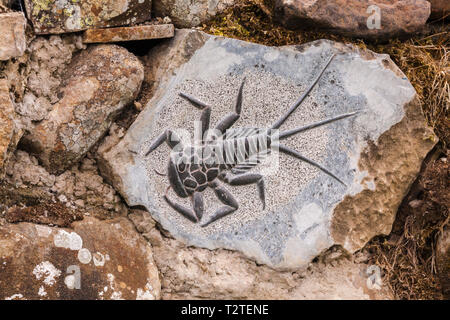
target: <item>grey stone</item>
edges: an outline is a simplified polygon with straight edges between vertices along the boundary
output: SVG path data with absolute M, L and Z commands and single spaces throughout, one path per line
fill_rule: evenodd
M 99 157 L 101 170 L 130 206 L 144 206 L 159 223 L 175 237 L 190 245 L 211 249 L 221 248 L 237 250 L 258 262 L 280 269 L 304 267 L 317 255 L 334 245 L 340 245 L 351 253 L 363 247 L 373 236 L 390 232 L 397 208 L 419 171 L 422 160 L 436 142 L 432 130 L 426 126 L 415 91 L 405 76 L 387 56 L 360 49 L 354 46 L 322 40 L 300 46 L 270 47 L 209 35 L 193 30 L 176 31 L 176 37 L 150 52 L 147 58 L 153 64 L 146 78 L 155 80 L 154 95 L 120 142 L 112 144 L 117 138 L 108 139 L 108 145 L 102 148 Z M 167 177 L 156 174 L 155 170 L 165 173 L 170 153 L 168 146 L 162 145 L 148 156 L 144 156 L 153 140 L 165 129 L 186 129 L 191 133 L 202 112 L 177 95 L 181 90 L 212 106 L 211 121 L 212 126 L 233 109 L 240 82 L 246 77 L 243 93 L 242 115 L 234 127 L 266 127 L 275 122 L 302 93 L 332 54 L 336 56 L 310 95 L 280 129 L 290 129 L 349 112 L 360 111 L 358 115 L 290 137 L 286 142 L 288 146 L 328 168 L 344 181 L 345 186 L 311 165 L 283 154 L 270 156 L 255 170 L 263 173 L 266 186 L 266 207 L 263 211 L 255 185 L 239 186 L 224 185 L 239 202 L 239 210 L 203 228 L 197 223 L 193 223 L 171 208 L 163 198 L 169 183 Z M 210 188 L 204 191 L 206 213 L 200 222 L 205 222 L 221 204 Z M 167 194 L 174 201 L 190 208 L 192 204 L 171 191 Z
M 153 8 L 155 16 L 166 17 L 166 16 L 170 17 L 174 24 L 178 27 L 195 27 L 200 25 L 213 17 L 227 8 L 235 4 L 236 0 L 199 0 L 195 1 L 185 0 L 160 0 L 154 2 L 154 6 Z
M 26 41 L 25 32 L 26 24 L 26 19 L 23 13 L 19 12 L 10 12 L 6 13 L 0 13 L 0 60 L 7 60 L 14 57 L 18 57 L 23 55 L 27 46 Z

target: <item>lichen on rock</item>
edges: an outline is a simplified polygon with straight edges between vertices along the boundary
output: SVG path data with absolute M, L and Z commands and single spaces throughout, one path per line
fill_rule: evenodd
M 69 75 L 64 80 L 58 92 L 61 98 L 53 107 L 47 118 L 34 127 L 29 134 L 24 137 L 24 143 L 31 152 L 38 157 L 47 170 L 53 173 L 60 173 L 82 158 L 90 149 L 107 131 L 118 113 L 137 96 L 144 76 L 142 65 L 136 57 L 123 48 L 116 45 L 93 46 L 74 57 L 69 66 L 65 71 Z

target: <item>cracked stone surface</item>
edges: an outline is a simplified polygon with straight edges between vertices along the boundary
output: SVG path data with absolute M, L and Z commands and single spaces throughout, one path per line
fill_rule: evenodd
M 160 298 L 160 285 L 158 271 L 154 263 L 151 247 L 135 230 L 133 225 L 126 217 L 105 221 L 100 221 L 93 218 L 86 218 L 82 221 L 73 223 L 71 229 L 50 227 L 43 225 L 24 223 L 0 225 L 0 299 L 30 300 L 43 299 L 142 299 L 153 300 Z
M 60 100 L 55 104 L 45 120 L 41 121 L 30 133 L 24 137 L 24 143 L 31 152 L 36 155 L 50 173 L 60 173 L 82 158 L 89 150 L 107 131 L 118 113 L 137 96 L 144 76 L 143 67 L 139 60 L 125 49 L 116 45 L 98 45 L 82 51 L 72 59 L 71 63 L 65 71 L 68 76 L 64 80 L 59 89 Z
M 177 31 L 175 38 L 149 53 L 148 60 L 153 62 L 147 77 L 156 79 L 153 97 L 118 144 L 101 149 L 99 163 L 102 172 L 121 194 L 130 206 L 144 206 L 171 235 L 189 245 L 211 249 L 223 248 L 240 251 L 246 256 L 274 268 L 285 269 L 304 267 L 316 256 L 334 245 L 340 245 L 351 253 L 360 249 L 374 236 L 390 232 L 397 208 L 419 171 L 423 158 L 436 142 L 433 132 L 426 125 L 415 91 L 405 76 L 386 55 L 377 54 L 349 45 L 322 40 L 300 46 L 268 47 L 225 38 L 210 36 L 194 30 Z M 184 91 L 212 105 L 212 125 L 232 110 L 237 91 L 243 77 L 247 78 L 243 93 L 242 117 L 234 126 L 266 126 L 276 120 L 300 95 L 332 54 L 336 56 L 310 96 L 281 129 L 293 128 L 359 109 L 359 115 L 288 138 L 287 145 L 335 172 L 347 185 L 342 184 L 310 165 L 282 154 L 275 170 L 262 171 L 266 184 L 266 209 L 262 210 L 255 186 L 226 186 L 238 201 L 239 210 L 204 228 L 186 219 L 164 201 L 163 196 L 169 183 L 166 176 L 157 175 L 154 170 L 164 172 L 171 151 L 165 144 L 148 156 L 144 156 L 152 140 L 165 129 L 185 129 L 192 134 L 194 121 L 199 120 L 200 112 L 178 96 L 178 92 Z M 203 222 L 221 205 L 210 188 L 204 192 L 206 211 Z M 171 190 L 168 197 L 187 207 L 191 207 L 190 200 L 179 198 Z M 276 163 L 270 156 L 261 170 Z

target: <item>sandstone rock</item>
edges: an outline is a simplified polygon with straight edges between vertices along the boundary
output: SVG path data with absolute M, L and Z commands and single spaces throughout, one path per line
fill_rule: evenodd
M 450 13 L 450 2 L 447 0 L 428 0 L 431 4 L 431 16 L 433 19 L 437 19 L 444 18 L 445 16 L 447 19 Z
M 147 25 L 131 27 L 104 28 L 100 29 L 90 29 L 85 31 L 83 38 L 83 43 L 99 43 L 116 42 L 125 41 L 142 40 L 166 38 L 171 38 L 174 34 L 174 26 L 171 24 L 155 25 Z
M 87 218 L 82 221 L 73 223 L 73 229 L 56 228 L 28 223 L 7 224 L 0 227 L 0 299 L 143 299 L 160 299 L 160 286 L 157 269 L 154 264 L 151 248 L 134 229 L 132 224 L 124 218 L 102 222 L 92 218 Z
M 450 228 L 446 228 L 442 234 L 441 234 L 437 244 L 436 251 L 436 262 L 439 275 L 443 292 L 445 299 L 450 299 Z
M 349 0 L 276 0 L 275 8 L 277 19 L 287 27 L 295 29 L 311 26 L 315 28 L 320 28 L 350 36 L 358 37 L 381 38 L 388 38 L 394 36 L 398 36 L 415 32 L 421 29 L 425 24 L 430 14 L 430 5 L 428 1 L 422 0 L 403 0 L 397 1 L 379 0 L 373 1 L 365 0 L 361 1 Z
M 131 103 L 138 93 L 143 79 L 143 66 L 136 57 L 123 48 L 115 45 L 102 45 L 92 47 L 76 56 L 66 71 L 68 75 L 61 86 L 60 94 L 61 98 L 53 107 L 47 118 L 40 123 L 25 137 L 24 142 L 51 173 L 60 173 L 84 156 L 89 149 L 105 134 L 115 117 L 127 104 Z
M 375 235 L 389 234 L 398 207 L 420 169 L 423 158 L 436 142 L 432 130 L 426 126 L 415 91 L 405 76 L 386 55 L 381 55 L 352 46 L 323 40 L 303 45 L 275 48 L 207 35 L 193 30 L 176 31 L 176 37 L 150 53 L 148 59 L 161 69 L 150 71 L 161 76 L 155 84 L 153 97 L 117 146 L 101 149 L 101 171 L 122 195 L 129 206 L 144 206 L 172 236 L 191 245 L 210 249 L 223 248 L 237 250 L 260 263 L 276 268 L 296 268 L 306 266 L 313 258 L 334 245 L 341 245 L 350 252 L 360 249 Z M 308 98 L 280 129 L 284 130 L 295 128 L 350 112 L 359 111 L 355 116 L 293 136 L 286 143 L 304 156 L 330 169 L 343 181 L 345 185 L 309 164 L 287 155 L 275 152 L 252 172 L 263 174 L 265 183 L 266 205 L 264 210 L 255 185 L 237 186 L 223 185 L 237 201 L 239 209 L 206 227 L 201 227 L 222 204 L 210 187 L 203 191 L 205 212 L 199 223 L 193 223 L 170 207 L 163 198 L 169 185 L 168 178 L 154 172 L 165 174 L 170 153 L 169 147 L 164 144 L 146 157 L 150 144 L 165 129 L 194 131 L 194 121 L 199 121 L 201 112 L 179 96 L 180 91 L 198 98 L 212 107 L 211 122 L 212 126 L 234 109 L 234 103 L 241 81 L 245 77 L 241 118 L 233 127 L 267 127 L 279 119 L 307 88 L 332 54 L 336 56 Z M 191 203 L 170 190 L 167 197 L 190 209 Z
M 7 161 L 11 154 L 14 150 L 22 134 L 22 132 L 16 124 L 15 119 L 15 114 L 14 107 L 11 100 L 7 80 L 3 79 L 0 79 L 0 180 L 2 180 L 5 172 L 4 168 Z
M 60 1 L 52 0 L 45 1 L 37 0 L 25 0 L 25 5 L 28 16 L 33 24 L 35 32 L 39 34 L 50 34 L 80 31 L 92 28 L 116 26 L 126 25 L 143 22 L 150 19 L 152 0 L 122 0 L 118 1 L 106 0 L 89 0 L 81 2 L 64 0 Z
M 307 271 L 281 272 L 262 265 L 258 265 L 244 257 L 239 253 L 226 250 L 216 250 L 212 251 L 188 246 L 176 240 L 163 236 L 158 229 L 154 227 L 155 223 L 146 211 L 134 210 L 130 216 L 136 227 L 151 243 L 154 254 L 155 262 L 161 275 L 161 297 L 166 300 L 179 299 L 318 299 L 392 299 L 393 295 L 382 282 L 380 289 L 367 286 L 367 270 L 369 266 L 363 263 L 354 263 L 351 258 L 341 256 L 333 259 L 329 257 L 340 251 L 326 252 L 317 263 L 311 264 Z
M 20 12 L 11 12 L 7 13 L 0 13 L 0 60 L 7 60 L 14 57 L 22 56 L 25 51 L 26 47 L 25 29 L 27 24 L 25 16 Z
M 237 1 L 233 0 L 223 0 L 219 1 L 215 0 L 200 0 L 196 1 L 184 0 L 160 0 L 154 2 L 154 15 L 162 17 L 169 16 L 173 22 L 177 27 L 195 27 L 200 25 L 201 23 L 205 22 L 232 5 Z

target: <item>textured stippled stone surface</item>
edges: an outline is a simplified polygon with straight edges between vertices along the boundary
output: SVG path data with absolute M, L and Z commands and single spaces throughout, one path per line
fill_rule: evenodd
M 332 32 L 344 34 L 350 36 L 373 38 L 388 38 L 394 36 L 409 34 L 420 30 L 425 24 L 430 14 L 430 3 L 425 0 L 402 0 L 396 1 L 382 0 L 281 0 L 276 0 L 275 3 L 277 19 L 286 27 L 295 29 L 309 27 L 326 29 Z
M 104 28 L 98 29 L 89 29 L 84 32 L 83 39 L 83 43 L 102 43 L 115 42 L 139 40 L 157 39 L 174 37 L 174 26 L 171 24 L 164 24 L 162 25 L 148 25 L 129 27 Z
M 72 229 L 64 229 L 28 223 L 7 224 L 0 227 L 0 299 L 28 300 L 43 299 L 72 299 L 76 300 L 111 299 L 160 299 L 160 282 L 150 246 L 135 230 L 133 224 L 125 218 L 103 221 L 86 217 L 83 221 L 75 222 Z
M 25 5 L 28 16 L 33 25 L 35 32 L 39 34 L 48 34 L 72 32 L 94 28 L 126 25 L 143 22 L 150 19 L 152 0 L 89 0 L 85 1 L 69 0 L 25 0 Z
M 29 147 L 31 152 L 38 157 L 49 172 L 54 173 L 59 173 L 81 158 L 106 132 L 117 114 L 129 103 L 135 98 L 139 91 L 144 75 L 143 66 L 135 56 L 122 47 L 114 45 L 97 45 L 83 51 L 73 59 L 66 71 L 67 77 L 61 85 L 59 93 L 61 97 L 45 120 L 41 121 L 24 139 L 24 143 Z
M 0 60 L 7 60 L 11 58 L 21 56 L 25 52 L 26 46 L 25 27 L 26 29 L 26 19 L 23 13 L 19 12 L 10 12 L 8 13 L 0 13 Z
M 431 129 L 427 128 L 413 88 L 404 75 L 387 56 L 360 50 L 353 46 L 322 40 L 299 46 L 273 48 L 230 39 L 210 36 L 196 31 L 182 30 L 176 32 L 176 37 L 150 52 L 147 60 L 153 62 L 149 79 L 156 79 L 154 96 L 118 145 L 101 149 L 100 161 L 103 174 L 108 177 L 130 206 L 140 205 L 146 207 L 155 219 L 174 236 L 188 244 L 211 249 L 222 248 L 238 250 L 261 263 L 278 268 L 304 267 L 316 256 L 337 243 L 352 252 L 358 250 L 374 235 L 389 233 L 397 208 L 419 170 L 422 160 L 436 142 Z M 177 95 L 182 90 L 212 105 L 211 125 L 232 110 L 240 82 L 246 77 L 243 93 L 242 115 L 234 127 L 254 126 L 265 127 L 275 122 L 302 93 L 333 53 L 337 54 L 312 93 L 280 129 L 288 129 L 356 110 L 361 111 L 357 116 L 299 134 L 286 140 L 287 145 L 331 170 L 345 182 L 346 187 L 310 165 L 281 153 L 276 170 L 269 170 L 277 158 L 275 154 L 261 166 L 266 184 L 266 209 L 262 209 L 255 185 L 243 186 L 225 186 L 234 195 L 240 206 L 238 210 L 204 228 L 191 222 L 169 207 L 162 197 L 169 183 L 167 177 L 156 174 L 154 169 L 165 174 L 170 150 L 165 144 L 144 158 L 151 141 L 166 128 L 185 129 L 192 134 L 194 121 L 199 120 L 201 112 Z M 221 205 L 211 190 L 204 191 L 206 211 L 202 223 Z M 191 206 L 190 200 L 178 198 L 171 190 L 168 197 L 187 207 Z

